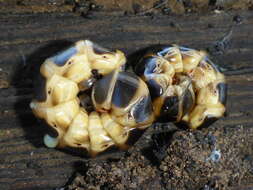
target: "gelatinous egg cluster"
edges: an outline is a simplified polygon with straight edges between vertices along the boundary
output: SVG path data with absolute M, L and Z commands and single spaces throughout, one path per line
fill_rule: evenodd
M 30 104 L 34 114 L 39 118 L 44 119 L 55 133 L 44 135 L 44 143 L 49 147 L 69 147 L 81 149 L 92 157 L 113 148 L 125 150 L 134 144 L 148 127 L 155 122 L 174 122 L 178 125 L 187 126 L 193 129 L 208 125 L 225 114 L 226 90 L 226 85 L 224 76 L 210 60 L 204 52 L 177 46 L 155 46 L 148 48 L 137 56 L 131 63 L 134 72 L 128 72 L 124 70 L 126 59 L 125 54 L 118 50 L 113 51 L 100 47 L 89 40 L 79 41 L 66 50 L 46 60 L 40 67 L 40 84 L 37 88 L 36 95 Z

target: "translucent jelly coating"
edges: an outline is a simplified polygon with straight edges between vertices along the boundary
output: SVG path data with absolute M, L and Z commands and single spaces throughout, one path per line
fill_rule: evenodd
M 84 149 L 89 155 L 94 156 L 107 150 L 112 147 L 117 147 L 121 149 L 127 149 L 133 143 L 133 139 L 138 140 L 132 137 L 137 135 L 136 131 L 144 129 L 153 123 L 153 115 L 152 104 L 147 86 L 140 78 L 128 73 L 120 72 L 126 61 L 124 54 L 120 50 L 110 51 L 86 40 L 77 42 L 74 46 L 48 59 L 41 65 L 40 70 L 41 85 L 39 93 L 41 98 L 33 99 L 30 106 L 37 117 L 45 120 L 50 127 L 56 132 L 56 136 L 45 135 L 44 139 L 45 145 L 51 148 L 58 147 L 68 147 Z M 80 101 L 78 94 L 92 87 L 92 99 L 95 110 L 90 113 L 87 112 L 84 107 L 80 107 Z M 132 98 L 122 100 L 117 97 L 133 93 Z M 139 116 L 136 112 L 142 109 L 144 107 L 143 115 Z
M 205 52 L 177 46 L 176 44 L 171 46 L 155 46 L 148 49 L 134 65 L 134 70 L 147 84 L 151 93 L 155 114 L 158 119 L 165 122 L 172 121 L 185 124 L 189 127 L 193 129 L 206 125 L 208 121 L 222 117 L 225 113 L 226 85 L 224 76 L 208 58 Z

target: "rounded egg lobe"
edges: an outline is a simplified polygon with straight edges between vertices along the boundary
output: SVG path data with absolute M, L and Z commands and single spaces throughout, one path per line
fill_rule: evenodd
M 44 140 L 45 145 L 51 148 L 57 147 L 64 148 L 70 147 L 75 150 L 86 152 L 92 157 L 110 150 L 119 149 L 125 150 L 135 143 L 148 126 L 152 124 L 154 120 L 151 100 L 147 86 L 139 77 L 132 73 L 122 72 L 122 67 L 126 61 L 124 54 L 120 50 L 112 51 L 100 47 L 90 41 L 86 40 L 77 42 L 73 47 L 59 53 L 55 56 L 47 59 L 42 65 L 40 69 L 40 75 L 35 98 L 30 104 L 30 106 L 37 117 L 44 120 L 51 128 L 54 132 L 45 135 Z
M 218 68 L 207 56 L 205 52 L 179 46 L 175 45 L 170 45 L 166 46 L 162 45 L 157 45 L 153 47 L 147 48 L 132 65 L 134 66 L 134 70 L 137 75 L 141 76 L 148 86 L 151 96 L 153 102 L 154 112 L 157 120 L 163 122 L 173 121 L 179 124 L 182 123 L 191 129 L 195 129 L 202 126 L 207 126 L 213 121 L 223 116 L 225 112 L 226 92 L 226 84 L 224 75 L 220 72 Z M 200 101 L 201 97 L 207 100 L 204 101 Z

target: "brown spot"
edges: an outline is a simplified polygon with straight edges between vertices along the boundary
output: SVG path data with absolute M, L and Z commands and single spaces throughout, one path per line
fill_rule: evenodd
M 98 80 L 102 78 L 102 76 L 98 71 L 97 69 L 92 69 L 92 71 L 91 71 L 94 78 Z

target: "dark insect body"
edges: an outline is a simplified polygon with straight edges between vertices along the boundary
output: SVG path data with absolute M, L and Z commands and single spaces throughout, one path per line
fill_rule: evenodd
M 55 132 L 55 136 L 45 135 L 44 142 L 48 147 L 69 147 L 83 149 L 92 157 L 115 147 L 120 149 L 125 150 L 134 144 L 145 130 L 155 122 L 174 122 L 178 125 L 185 125 L 193 129 L 206 125 L 223 116 L 225 111 L 226 87 L 224 76 L 208 58 L 204 52 L 176 46 L 155 46 L 148 49 L 137 57 L 132 64 L 135 74 L 123 70 L 126 60 L 124 55 L 120 50 L 113 51 L 102 48 L 89 41 L 78 41 L 74 46 L 46 60 L 40 68 L 41 85 L 37 87 L 37 95 L 30 105 L 35 115 L 39 118 L 44 119 Z

